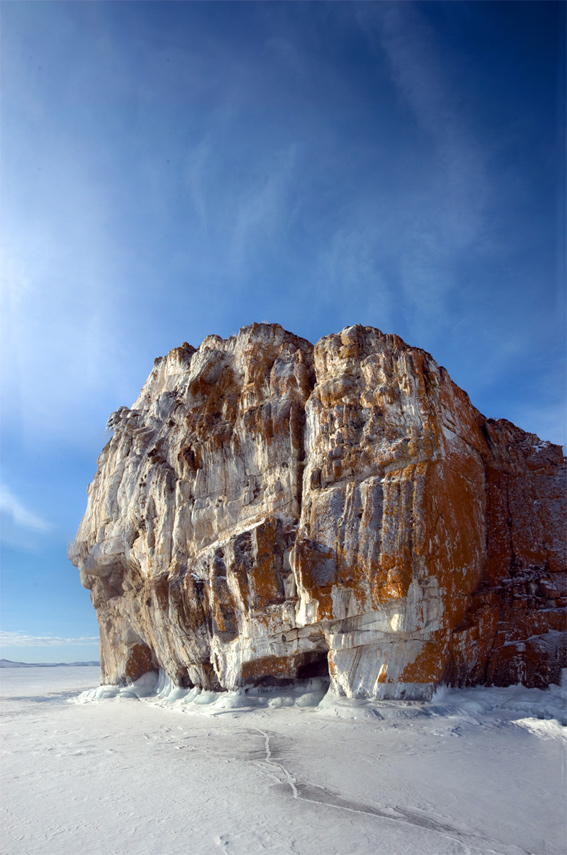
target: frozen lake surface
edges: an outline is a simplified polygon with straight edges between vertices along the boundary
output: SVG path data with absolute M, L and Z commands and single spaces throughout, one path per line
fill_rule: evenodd
M 244 694 L 198 697 L 163 689 L 161 697 L 100 697 L 104 692 L 79 694 L 98 685 L 98 667 L 3 669 L 0 677 L 2 712 L 2 823 L 0 845 L 2 855 L 158 855 L 222 855 L 526 855 L 566 855 L 565 729 L 554 716 L 565 718 L 565 696 L 557 687 L 545 693 L 526 689 L 442 691 L 428 705 L 414 702 L 353 703 L 325 701 L 320 707 L 297 705 L 298 697 L 273 694 L 254 698 Z M 319 701 L 314 691 L 308 703 Z

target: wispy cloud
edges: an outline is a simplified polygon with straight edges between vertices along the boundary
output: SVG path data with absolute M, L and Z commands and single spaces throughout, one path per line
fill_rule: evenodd
M 98 239 L 94 227 L 90 231 L 90 242 L 85 236 L 73 246 L 62 247 L 60 239 L 46 227 L 31 223 L 27 235 L 23 215 L 14 205 L 11 234 L 6 236 L 3 283 L 0 297 L 3 319 L 2 328 L 2 388 L 5 422 L 33 441 L 64 437 L 72 442 L 79 418 L 85 424 L 92 419 L 93 401 L 107 390 L 113 390 L 118 346 L 116 299 L 109 293 L 107 284 L 112 276 L 95 257 L 110 259 L 111 251 Z M 60 212 L 54 202 L 53 223 Z M 88 207 L 77 202 L 77 210 Z
M 20 632 L 0 631 L 0 645 L 7 647 L 44 647 L 74 645 L 85 645 L 99 642 L 98 636 L 72 638 L 56 636 L 36 636 Z
M 271 162 L 266 164 L 264 175 L 258 175 L 250 187 L 245 188 L 238 202 L 230 246 L 229 263 L 232 268 L 241 269 L 253 259 L 259 245 L 265 244 L 269 245 L 279 240 L 279 234 L 285 231 L 290 208 L 288 194 L 294 172 L 295 148 L 292 146 L 276 154 Z
M 0 512 L 8 514 L 18 526 L 37 532 L 46 532 L 52 529 L 52 525 L 41 517 L 26 507 L 12 492 L 6 485 L 0 483 Z
M 448 299 L 457 286 L 452 263 L 464 253 L 477 248 L 486 228 L 486 210 L 491 200 L 485 148 L 471 126 L 453 82 L 454 73 L 459 71 L 456 57 L 448 58 L 438 45 L 436 36 L 417 3 L 395 3 L 363 4 L 358 11 L 358 20 L 375 53 L 385 59 L 400 102 L 408 109 L 420 134 L 421 148 L 419 160 L 407 160 L 407 169 L 413 178 L 411 187 L 398 193 L 388 217 L 396 223 L 398 245 L 404 245 L 400 266 L 400 281 L 414 325 L 419 329 L 423 322 L 429 329 L 432 323 L 441 331 L 451 320 Z

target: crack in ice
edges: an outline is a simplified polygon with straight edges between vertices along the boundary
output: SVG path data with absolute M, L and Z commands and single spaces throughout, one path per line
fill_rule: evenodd
M 272 754 L 269 734 L 259 728 L 254 729 L 264 737 L 265 758 L 263 762 L 274 769 L 278 770 L 284 776 L 285 781 L 274 775 L 279 783 L 285 783 L 291 788 L 293 799 L 325 807 L 336 808 L 354 813 L 397 822 L 440 834 L 458 843 L 463 844 L 465 840 L 475 844 L 481 842 L 502 845 L 499 841 L 477 834 L 466 832 L 440 822 L 430 817 L 399 807 L 383 808 L 375 808 L 351 802 L 334 795 L 320 785 L 298 783 L 284 765 L 272 759 Z M 511 855 L 533 855 L 527 850 L 513 845 L 506 850 Z M 309 792 L 309 788 L 320 790 L 326 796 L 325 800 L 317 799 Z M 496 850 L 486 850 L 486 855 L 497 855 Z
M 265 762 L 269 765 L 278 769 L 282 772 L 287 783 L 291 788 L 294 799 L 300 799 L 294 778 L 282 764 L 276 762 L 271 759 L 272 756 L 270 744 L 270 738 L 268 734 L 258 728 L 255 729 L 264 737 L 265 750 L 266 752 Z

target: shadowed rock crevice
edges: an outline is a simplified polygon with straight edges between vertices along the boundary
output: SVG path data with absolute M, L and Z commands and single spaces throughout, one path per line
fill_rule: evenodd
M 91 594 L 100 625 L 103 681 L 128 681 L 144 667 L 164 669 L 176 684 L 216 689 L 301 680 L 329 673 L 335 692 L 353 697 L 427 697 L 438 682 L 545 685 L 557 680 L 564 657 L 565 557 L 565 462 L 560 449 L 502 420 L 486 420 L 429 354 L 370 327 L 353 326 L 312 344 L 274 325 L 254 324 L 230 339 L 208 336 L 197 350 L 185 344 L 158 360 L 132 409 L 122 407 L 108 419 L 114 435 L 101 454 L 86 511 L 70 554 Z

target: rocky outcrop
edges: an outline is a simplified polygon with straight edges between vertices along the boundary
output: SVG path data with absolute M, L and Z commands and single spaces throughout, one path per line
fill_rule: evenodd
M 439 682 L 462 685 L 482 683 L 539 686 L 558 681 L 565 657 L 565 552 L 566 468 L 561 449 L 502 420 L 485 419 L 430 355 L 374 328 L 355 326 L 311 344 L 276 325 L 255 324 L 226 340 L 209 335 L 197 350 L 185 344 L 158 360 L 132 410 L 122 406 L 108 421 L 115 434 L 100 455 L 84 518 L 69 554 L 91 594 L 100 625 L 103 682 L 119 683 L 161 666 L 178 685 L 220 689 L 278 683 L 329 673 L 334 691 L 353 697 L 427 697 Z

